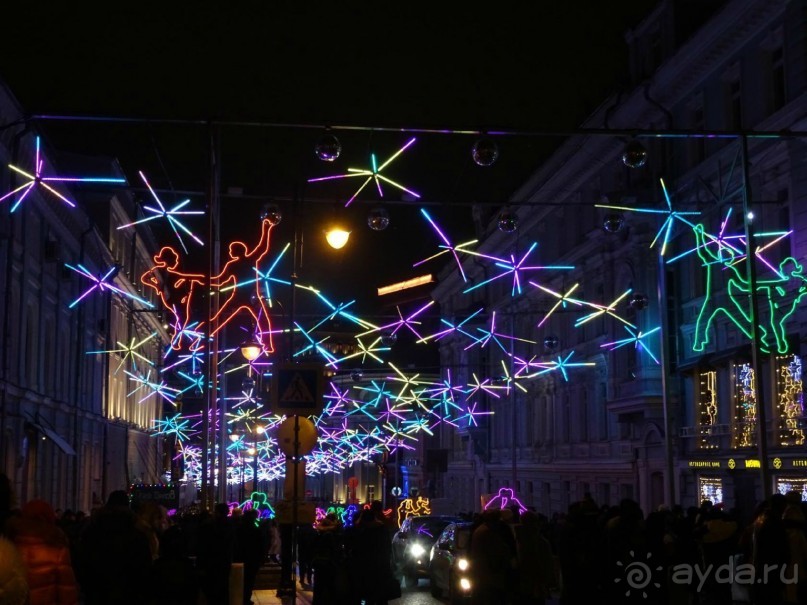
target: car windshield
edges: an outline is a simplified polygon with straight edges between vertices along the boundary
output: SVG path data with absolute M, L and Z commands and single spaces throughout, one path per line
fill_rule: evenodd
M 423 519 L 413 518 L 411 522 L 410 531 L 431 541 L 435 541 L 440 534 L 453 520 L 447 519 L 437 519 L 424 517 Z

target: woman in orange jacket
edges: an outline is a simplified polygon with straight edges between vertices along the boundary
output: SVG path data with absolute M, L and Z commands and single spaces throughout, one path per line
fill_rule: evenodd
M 16 545 L 27 571 L 30 605 L 78 605 L 78 589 L 70 558 L 69 543 L 66 535 L 56 524 L 56 517 L 53 509 L 47 502 L 40 500 L 33 500 L 23 505 L 20 516 L 10 518 L 6 524 L 7 535 Z

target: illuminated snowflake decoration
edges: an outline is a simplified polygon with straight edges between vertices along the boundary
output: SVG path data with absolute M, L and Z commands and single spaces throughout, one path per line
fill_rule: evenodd
M 346 202 L 344 207 L 348 207 L 365 187 L 372 182 L 375 183 L 379 196 L 383 197 L 382 181 L 399 189 L 407 193 L 416 198 L 420 198 L 419 194 L 392 180 L 381 173 L 389 165 L 401 154 L 417 140 L 413 137 L 400 149 L 380 165 L 378 165 L 375 154 L 370 155 L 370 169 L 360 169 L 348 168 L 348 173 L 338 175 L 314 178 L 308 180 L 309 183 L 338 179 L 356 177 L 366 177 L 360 186 Z

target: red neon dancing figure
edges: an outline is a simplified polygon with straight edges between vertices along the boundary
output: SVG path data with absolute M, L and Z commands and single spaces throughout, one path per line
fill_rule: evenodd
M 245 243 L 238 241 L 231 242 L 229 246 L 229 258 L 219 274 L 211 277 L 210 285 L 226 295 L 226 299 L 221 303 L 218 312 L 210 319 L 212 325 L 218 322 L 218 326 L 209 334 L 212 336 L 222 329 L 228 322 L 241 312 L 245 312 L 252 316 L 259 340 L 265 353 L 270 353 L 274 350 L 271 337 L 271 325 L 266 302 L 260 291 L 260 281 L 258 277 L 260 270 L 260 263 L 269 251 L 271 229 L 274 225 L 267 219 L 263 219 L 261 227 L 261 237 L 257 245 L 249 252 Z M 256 314 L 251 303 L 250 296 L 239 295 L 239 273 L 243 276 L 248 267 L 251 272 L 250 283 L 255 282 L 254 291 L 261 310 Z
M 193 295 L 196 286 L 205 286 L 205 275 L 186 273 L 177 270 L 179 263 L 179 254 L 169 246 L 165 246 L 153 257 L 155 265 L 141 275 L 141 282 L 146 286 L 155 290 L 162 303 L 163 307 L 172 313 L 174 319 L 171 323 L 174 333 L 171 343 L 172 350 L 181 350 L 183 337 L 188 338 L 191 342 L 189 347 L 191 351 L 198 350 L 201 337 L 199 329 L 203 322 L 194 326 L 193 337 L 187 329 L 191 318 Z M 169 290 L 167 291 L 161 287 L 157 272 L 162 272 Z M 171 299 L 178 295 L 179 304 L 172 304 Z

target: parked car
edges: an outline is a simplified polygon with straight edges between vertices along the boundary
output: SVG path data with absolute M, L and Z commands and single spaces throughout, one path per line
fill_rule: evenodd
M 439 598 L 447 594 L 449 601 L 452 605 L 469 601 L 473 585 L 471 563 L 469 556 L 470 543 L 473 523 L 469 522 L 461 522 L 448 524 L 431 548 L 429 567 L 430 588 L 432 595 Z
M 407 517 L 393 537 L 392 546 L 392 563 L 398 577 L 403 578 L 405 586 L 413 586 L 417 585 L 419 578 L 428 578 L 429 555 L 432 546 L 445 528 L 450 524 L 461 522 L 460 518 L 452 516 L 432 515 Z

